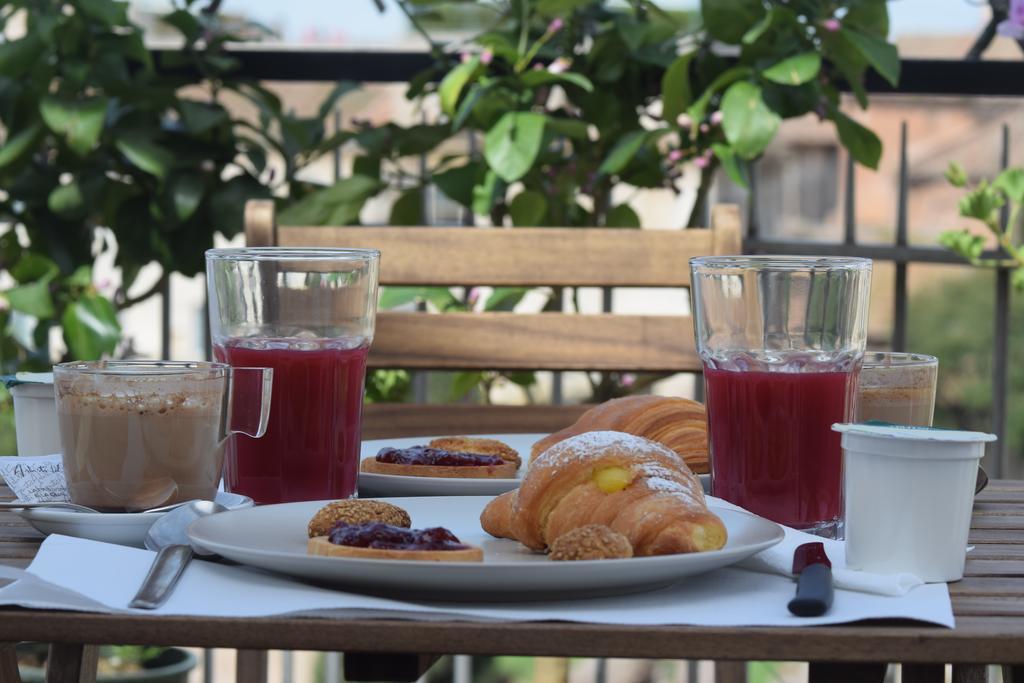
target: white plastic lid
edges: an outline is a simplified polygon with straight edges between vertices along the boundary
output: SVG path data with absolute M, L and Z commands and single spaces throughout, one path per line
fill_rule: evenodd
M 964 431 L 931 427 L 875 424 L 865 423 L 833 424 L 832 429 L 836 432 L 916 441 L 967 443 L 995 441 L 997 437 L 993 434 L 971 431 Z
M 847 454 L 866 453 L 890 457 L 936 460 L 980 459 L 984 453 L 984 443 L 996 440 L 996 435 L 979 432 L 954 430 L 926 427 L 872 424 L 834 424 L 833 430 L 842 433 L 842 447 Z

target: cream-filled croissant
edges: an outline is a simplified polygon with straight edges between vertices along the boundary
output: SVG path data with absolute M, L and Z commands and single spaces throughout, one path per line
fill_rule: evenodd
M 621 432 L 598 431 L 583 433 L 561 441 L 537 456 L 517 490 L 498 496 L 482 511 L 481 522 L 484 530 L 495 536 L 514 539 L 535 550 L 543 550 L 562 535 L 579 527 L 594 524 L 606 526 L 628 538 L 635 556 L 685 553 L 720 549 L 726 544 L 727 534 L 723 521 L 708 509 L 700 482 L 677 453 L 656 442 Z

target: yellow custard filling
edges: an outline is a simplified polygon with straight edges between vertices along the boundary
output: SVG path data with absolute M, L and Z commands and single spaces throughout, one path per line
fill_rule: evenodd
M 593 480 L 599 489 L 605 493 L 612 493 L 620 491 L 624 489 L 631 483 L 634 478 L 633 474 L 628 468 L 614 466 L 595 470 L 593 474 Z

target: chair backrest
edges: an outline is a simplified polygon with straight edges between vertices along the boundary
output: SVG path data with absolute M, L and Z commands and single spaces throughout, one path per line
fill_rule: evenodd
M 527 228 L 278 226 L 272 201 L 253 200 L 246 207 L 245 230 L 248 246 L 377 248 L 382 251 L 380 279 L 382 285 L 425 286 L 487 286 L 686 287 L 690 285 L 689 257 L 741 252 L 740 214 L 733 204 L 713 207 L 709 229 L 645 230 L 591 228 Z M 553 313 L 524 314 L 505 312 L 431 314 L 381 311 L 369 359 L 370 367 L 383 368 L 490 370 L 610 370 L 660 372 L 697 371 L 701 368 L 694 344 L 692 321 L 688 315 L 557 314 Z

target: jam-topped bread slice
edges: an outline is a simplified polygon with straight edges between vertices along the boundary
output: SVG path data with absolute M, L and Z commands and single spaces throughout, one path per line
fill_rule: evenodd
M 508 446 L 498 441 L 487 439 L 475 439 L 467 437 L 451 437 L 432 441 L 430 445 L 424 446 L 420 445 L 407 448 L 382 448 L 375 457 L 363 459 L 360 470 L 369 473 L 429 477 L 472 478 L 515 478 L 519 465 L 519 455 Z M 438 447 L 439 443 L 450 444 L 460 449 Z M 473 448 L 476 450 L 462 450 L 462 448 Z M 478 441 L 487 443 L 474 444 Z
M 380 522 L 394 526 L 408 528 L 412 526 L 409 514 L 403 509 L 395 505 L 382 501 L 367 499 L 347 499 L 330 503 L 318 511 L 308 523 L 308 537 L 326 536 L 334 526 L 341 522 L 357 524 Z
M 357 524 L 338 522 L 327 535 L 308 539 L 307 553 L 315 555 L 369 559 L 389 559 L 427 561 L 479 562 L 483 561 L 483 552 L 480 548 L 463 543 L 450 531 L 441 527 L 422 529 L 409 529 L 376 522 Z

